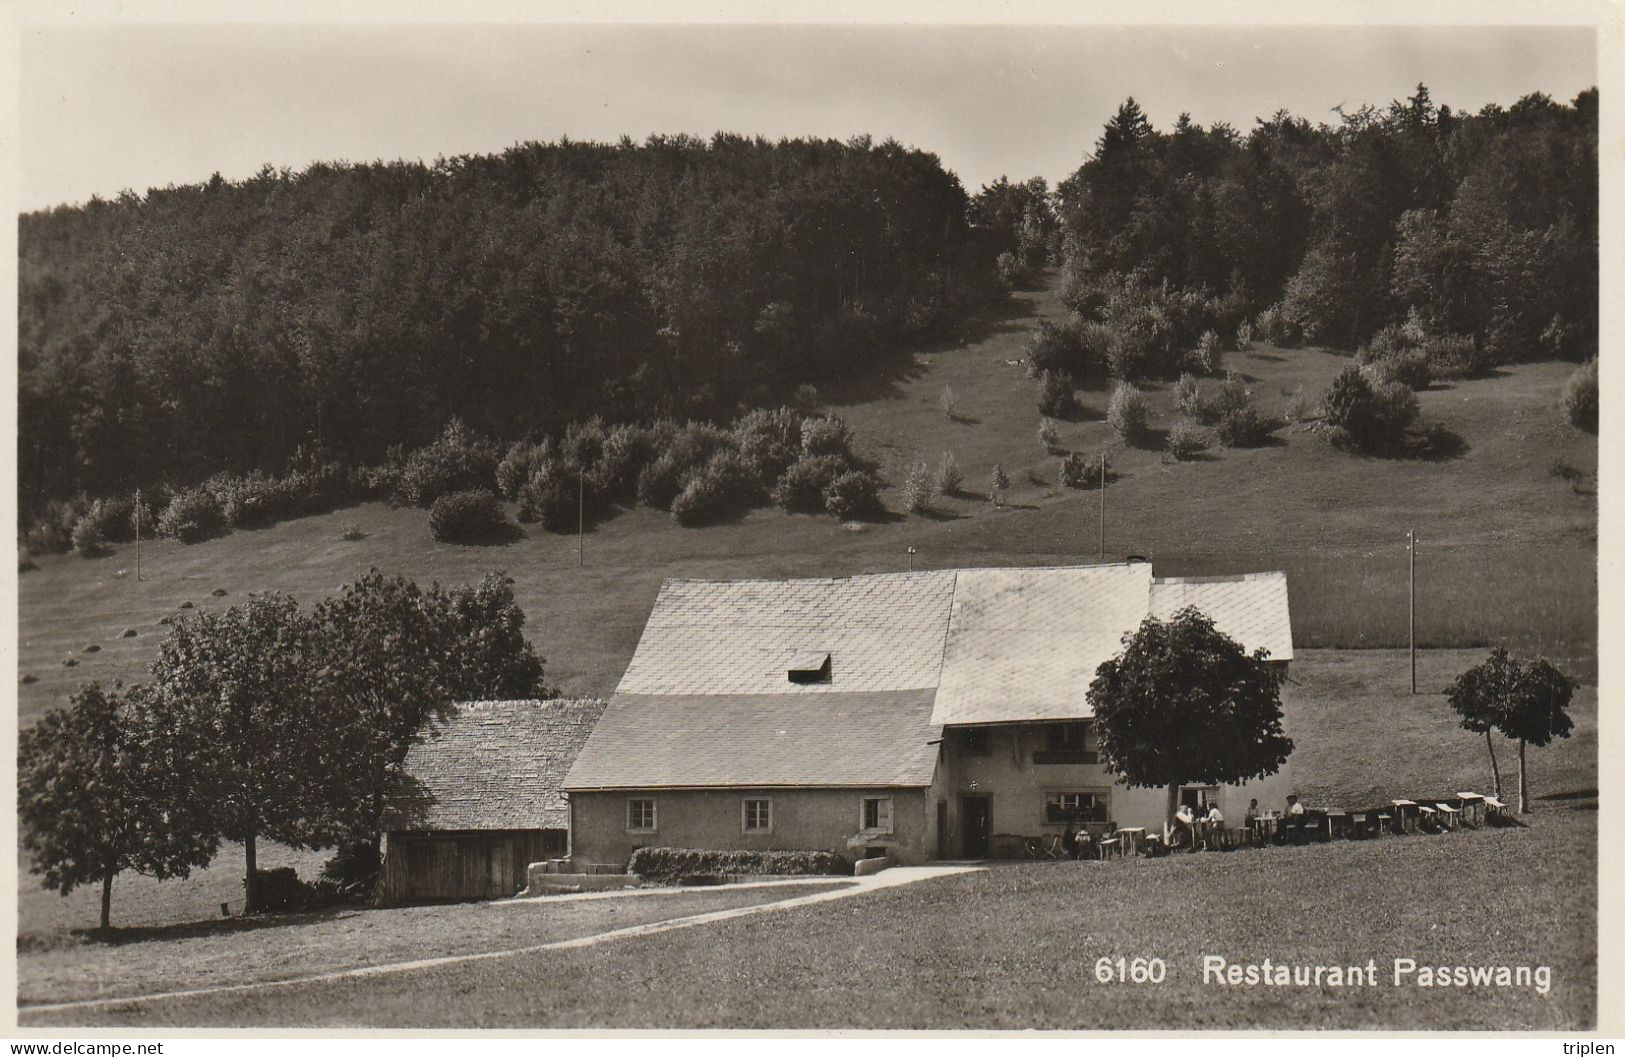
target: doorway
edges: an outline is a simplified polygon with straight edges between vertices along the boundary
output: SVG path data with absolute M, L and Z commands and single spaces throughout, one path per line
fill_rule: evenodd
M 961 797 L 961 828 L 963 835 L 963 854 L 966 858 L 977 859 L 986 858 L 989 853 L 991 826 L 990 797 L 985 795 L 966 795 Z

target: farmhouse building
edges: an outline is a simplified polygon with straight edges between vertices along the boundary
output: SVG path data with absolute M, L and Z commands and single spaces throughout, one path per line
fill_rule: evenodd
M 386 803 L 384 853 L 379 892 L 384 902 L 509 897 L 524 887 L 529 863 L 567 855 L 569 806 L 560 792 L 561 782 L 605 708 L 602 700 L 522 700 L 463 703 L 444 722 L 431 722 L 421 741 L 408 751 L 402 780 Z
M 628 670 L 562 786 L 570 801 L 572 854 L 577 863 L 624 864 L 638 846 L 833 850 L 851 859 L 884 853 L 903 863 L 1007 853 L 1012 841 L 1060 834 L 1070 821 L 1161 827 L 1166 791 L 1118 785 L 1098 760 L 1087 689 L 1097 669 L 1148 614 L 1163 618 L 1194 605 L 1248 650 L 1263 648 L 1282 666 L 1293 658 L 1285 574 L 1156 579 L 1148 562 L 1076 567 L 947 570 L 823 579 L 722 581 L 670 580 L 663 585 Z M 1183 789 L 1184 798 L 1217 803 L 1238 820 L 1252 796 L 1267 804 L 1284 798 L 1286 777 L 1280 774 L 1247 787 Z

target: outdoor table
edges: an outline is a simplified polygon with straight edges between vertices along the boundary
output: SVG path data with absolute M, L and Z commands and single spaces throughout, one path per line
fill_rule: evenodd
M 1104 838 L 1098 842 L 1099 850 L 1099 856 L 1101 860 L 1122 855 L 1122 839 L 1116 835 Z
M 1456 796 L 1461 805 L 1461 822 L 1467 826 L 1475 828 L 1482 825 L 1484 821 L 1485 805 L 1485 796 L 1472 792 L 1458 792 Z
M 1126 857 L 1138 857 L 1144 849 L 1146 831 L 1144 827 L 1122 827 L 1116 832 L 1121 841 L 1122 854 Z
M 1431 833 L 1437 812 L 1435 808 L 1426 804 L 1419 804 L 1417 808 L 1418 814 L 1418 828 Z
M 1266 842 L 1274 838 L 1278 831 L 1280 819 L 1272 815 L 1264 816 L 1260 815 L 1254 818 L 1251 823 L 1256 839 L 1261 843 Z
M 1394 816 L 1387 812 L 1379 812 L 1376 816 L 1376 832 L 1379 837 L 1385 828 L 1392 829 L 1397 833 L 1397 828 L 1392 825 Z
M 1419 815 L 1416 802 L 1405 799 L 1395 799 L 1390 802 L 1395 810 L 1396 823 L 1395 827 L 1397 831 L 1405 833 L 1412 833 L 1416 832 Z

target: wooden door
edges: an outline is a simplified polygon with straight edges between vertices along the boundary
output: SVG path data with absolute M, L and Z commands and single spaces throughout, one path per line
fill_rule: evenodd
M 973 796 L 961 796 L 961 829 L 963 836 L 963 853 L 965 857 L 975 859 L 986 858 L 989 853 L 991 830 L 991 820 L 990 797 L 983 795 Z

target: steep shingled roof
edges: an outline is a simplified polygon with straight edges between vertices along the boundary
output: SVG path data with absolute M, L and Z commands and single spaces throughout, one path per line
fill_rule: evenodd
M 1160 578 L 1153 581 L 1151 591 L 1151 615 L 1160 620 L 1166 620 L 1185 607 L 1194 606 L 1212 619 L 1217 629 L 1241 643 L 1247 650 L 1266 649 L 1273 661 L 1290 661 L 1293 657 L 1293 642 L 1289 613 L 1286 574 L 1282 572 L 1262 572 L 1227 576 Z
M 1134 629 L 1146 615 L 1152 576 L 1149 563 L 1053 568 L 974 569 L 959 572 L 933 720 L 941 725 L 1086 718 L 1094 714 L 1085 694 L 1099 664 L 1120 653 L 1123 634 Z
M 385 825 L 390 830 L 487 830 L 565 828 L 568 824 L 568 803 L 560 794 L 561 784 L 606 708 L 604 700 L 558 700 L 463 702 L 444 723 L 434 722 L 423 740 L 409 749 L 404 768 L 406 778 L 386 804 Z
M 940 676 L 943 638 L 954 594 L 953 570 L 816 579 L 723 581 L 672 579 L 663 585 L 634 656 L 617 689 L 617 694 L 809 694 L 935 688 Z M 789 663 L 805 651 L 831 654 L 831 682 L 790 684 L 786 674 Z
M 921 787 L 933 780 L 940 729 L 930 722 L 934 691 L 916 689 L 884 692 L 681 696 L 616 695 L 563 786 L 570 791 L 634 788 L 779 787 Z

